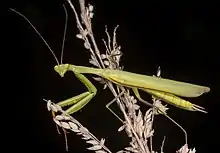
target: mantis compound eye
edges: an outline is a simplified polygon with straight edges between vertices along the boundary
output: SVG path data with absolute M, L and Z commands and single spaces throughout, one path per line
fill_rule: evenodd
M 63 64 L 59 65 L 56 65 L 54 68 L 55 71 L 62 77 L 64 77 L 64 75 L 67 71 L 69 67 L 69 64 Z

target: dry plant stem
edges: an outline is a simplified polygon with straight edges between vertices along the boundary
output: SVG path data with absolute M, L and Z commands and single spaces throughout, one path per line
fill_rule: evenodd
M 150 137 L 150 147 L 152 153 L 153 151 L 153 139 L 154 138 Z M 151 130 L 153 128 L 153 124 L 155 113 L 153 113 L 157 110 L 154 108 L 153 108 L 152 112 L 153 110 L 152 121 Z M 153 103 L 153 105 L 154 105 L 154 104 Z
M 79 0 L 81 11 L 81 16 L 82 20 L 85 25 L 88 32 L 88 34 L 90 37 L 94 46 L 96 54 L 94 54 L 94 53 L 91 47 L 90 46 L 90 51 L 94 56 L 98 56 L 99 62 L 100 60 L 101 65 L 98 66 L 101 68 L 105 68 L 104 64 L 101 59 L 100 54 L 100 52 L 95 41 L 92 31 L 91 26 L 87 21 L 86 19 L 85 21 L 86 16 L 85 7 L 85 1 L 83 0 Z M 67 1 L 72 9 L 73 9 L 77 22 L 77 25 L 81 33 L 84 33 L 84 38 L 85 38 L 87 42 L 85 42 L 89 44 L 89 41 L 86 36 L 84 32 L 85 32 L 81 23 L 79 19 L 78 15 L 74 6 L 70 0 L 67 0 Z M 97 62 L 98 64 L 100 63 L 98 62 Z
M 88 22 L 88 19 L 90 19 L 86 17 L 87 15 L 85 9 L 85 1 L 83 0 L 79 0 L 81 11 L 81 18 L 86 27 L 87 31 L 88 29 L 88 34 L 90 37 L 92 41 L 93 45 L 95 49 L 96 55 L 97 55 L 100 62 L 101 62 L 102 68 L 106 68 L 105 67 L 102 61 L 100 54 L 100 52 L 97 45 L 92 31 L 91 22 Z
M 122 110 L 123 113 L 126 121 L 127 121 L 129 126 L 133 133 L 136 138 L 137 142 L 138 142 L 140 147 L 141 147 L 142 151 L 145 152 L 150 153 L 149 149 L 145 147 L 144 147 L 139 138 L 132 125 L 132 124 L 125 111 L 124 108 L 121 108 L 121 105 L 119 105 L 121 110 Z M 119 104 L 122 102 L 118 101 Z M 125 91 L 124 87 L 120 87 L 123 88 Z
M 79 0 L 80 8 L 81 8 L 81 12 L 84 13 L 85 11 L 85 1 L 83 0 Z
M 85 40 L 85 42 L 89 44 L 89 41 L 86 36 L 86 32 L 85 32 L 83 27 L 81 23 L 75 8 L 73 4 L 72 4 L 70 0 L 67 0 L 67 1 L 74 12 L 76 18 L 77 26 L 81 34 L 83 34 L 83 36 Z M 91 47 L 89 49 L 91 54 L 94 56 L 96 56 L 93 51 Z M 99 62 L 96 63 L 99 64 Z M 99 65 L 100 67 L 102 66 L 100 65 Z M 102 65 L 104 65 L 103 63 Z M 82 11 L 82 8 L 81 9 Z
M 133 133 L 136 138 L 136 139 L 138 143 L 141 148 L 141 149 L 143 153 L 147 152 L 145 153 L 150 153 L 149 149 L 147 148 L 145 152 L 145 148 L 141 142 L 137 134 L 134 129 L 130 120 L 125 111 L 124 107 L 122 107 L 122 106 L 121 102 L 122 103 L 119 99 L 118 97 L 117 99 L 117 103 L 119 106 L 125 118 L 125 119 Z M 117 93 L 116 93 L 114 88 L 111 82 L 108 82 L 109 86 L 110 89 L 115 97 L 117 96 Z
M 164 151 L 163 151 L 165 139 L 167 137 L 164 137 L 161 147 L 161 153 L 164 153 Z
M 117 99 L 117 103 L 121 110 L 124 116 L 126 121 L 127 121 L 129 127 L 133 133 L 138 143 L 141 148 L 142 152 L 146 152 L 148 153 L 150 152 L 148 148 L 145 149 L 145 148 L 141 142 L 139 138 L 132 125 L 130 118 L 128 117 L 126 112 L 122 104 L 122 103 L 118 97 Z M 107 82 L 108 86 L 112 92 L 115 97 L 117 96 L 117 94 L 114 88 L 112 83 L 108 81 Z M 105 31 L 106 32 L 108 39 L 108 44 L 107 51 L 108 51 L 112 50 L 110 44 L 111 40 L 110 39 L 109 33 L 107 31 L 107 27 Z M 118 27 L 118 26 L 114 29 L 113 44 L 113 48 L 114 48 L 116 40 L 116 30 Z M 122 86 L 117 86 L 123 91 L 125 91 L 126 91 L 124 87 Z M 104 40 L 105 46 L 107 46 L 107 45 Z M 127 93 L 125 92 L 125 96 Z M 119 89 L 118 92 L 120 93 Z
M 88 32 L 88 34 L 90 37 L 93 45 L 95 49 L 95 53 L 99 60 L 101 64 L 102 65 L 98 65 L 99 68 L 103 68 L 105 67 L 100 55 L 100 52 L 98 48 L 92 32 L 92 28 L 89 20 L 88 19 L 87 15 L 85 11 L 86 10 L 85 5 L 85 4 L 84 0 L 79 0 L 80 4 L 81 12 L 81 17 L 84 24 L 85 25 Z M 144 152 L 150 153 L 149 149 L 146 150 L 142 143 L 141 142 L 138 136 L 133 128 L 133 127 L 129 118 L 127 115 L 125 110 L 123 106 L 122 107 L 122 102 L 117 97 L 117 102 L 120 108 L 124 115 L 125 119 L 133 133 L 136 138 L 137 141 L 141 149 L 141 152 L 146 153 Z M 78 27 L 81 33 L 84 31 L 83 27 L 80 21 L 77 13 L 74 6 L 73 5 L 70 0 L 67 0 L 74 12 L 76 17 Z M 112 92 L 115 97 L 118 95 L 113 86 L 111 82 L 107 81 L 106 80 L 107 85 Z M 89 45 L 90 47 L 89 48 L 90 52 L 93 52 L 93 51 L 90 45 Z M 83 39 L 86 41 L 89 39 Z M 86 38 L 86 35 L 83 37 Z M 91 54 L 95 55 L 93 53 Z

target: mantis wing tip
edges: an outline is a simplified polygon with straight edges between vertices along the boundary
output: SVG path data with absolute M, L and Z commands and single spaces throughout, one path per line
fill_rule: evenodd
M 210 91 L 210 88 L 209 87 L 205 87 L 205 91 L 204 89 L 205 93 L 206 93 Z
M 208 87 L 204 87 L 197 92 L 197 96 L 196 97 L 200 96 L 204 93 L 208 93 L 210 90 L 210 88 Z

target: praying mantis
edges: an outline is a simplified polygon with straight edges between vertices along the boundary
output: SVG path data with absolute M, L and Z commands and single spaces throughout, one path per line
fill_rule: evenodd
M 203 107 L 194 104 L 179 97 L 198 97 L 205 93 L 209 93 L 210 89 L 209 87 L 188 83 L 177 81 L 140 74 L 130 72 L 121 70 L 95 68 L 82 66 L 78 66 L 70 64 L 60 64 L 57 59 L 54 53 L 47 43 L 40 34 L 37 30 L 30 22 L 26 17 L 13 9 L 11 10 L 20 15 L 29 23 L 42 39 L 48 47 L 52 54 L 53 54 L 58 65 L 54 66 L 54 70 L 62 77 L 69 71 L 73 72 L 77 79 L 83 83 L 87 87 L 88 91 L 81 94 L 65 100 L 56 104 L 62 107 L 67 106 L 71 106 L 64 113 L 69 115 L 74 113 L 81 109 L 90 102 L 95 95 L 96 95 L 97 91 L 96 87 L 86 78 L 84 74 L 91 74 L 99 76 L 113 83 L 122 87 L 130 88 L 133 92 L 139 101 L 143 102 L 148 105 L 153 106 L 152 104 L 148 103 L 142 99 L 139 93 L 139 89 L 154 96 L 174 106 L 185 110 L 192 111 L 198 111 L 206 113 Z
M 195 85 L 193 84 L 176 81 L 139 74 L 119 70 L 105 69 L 92 68 L 83 66 L 78 66 L 70 64 L 62 64 L 54 66 L 54 70 L 62 77 L 64 77 L 65 73 L 69 71 L 73 72 L 78 79 L 88 88 L 88 92 L 82 93 L 82 94 L 58 103 L 61 107 L 69 105 L 75 104 L 65 111 L 67 114 L 71 114 L 79 110 L 87 104 L 95 95 L 97 91 L 96 87 L 82 74 L 94 74 L 104 78 L 118 85 L 126 87 L 131 88 L 138 99 L 142 102 L 142 99 L 139 94 L 138 89 L 144 91 L 170 104 L 183 109 L 191 111 L 198 111 L 205 112 L 201 106 L 198 106 L 176 96 L 189 97 L 197 97 L 201 95 L 210 91 L 210 88 L 203 86 Z

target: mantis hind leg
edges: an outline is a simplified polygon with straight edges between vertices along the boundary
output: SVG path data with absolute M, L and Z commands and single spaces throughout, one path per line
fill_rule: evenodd
M 74 106 L 72 106 L 65 111 L 64 114 L 69 114 L 69 115 L 76 112 L 81 109 L 96 95 L 97 91 L 97 90 L 93 84 L 83 75 L 79 73 L 74 73 L 77 78 L 87 87 L 88 91 L 81 94 L 65 100 L 57 103 L 57 105 L 61 106 L 62 107 L 73 105 Z
M 143 103 L 149 106 L 154 107 L 161 113 L 170 120 L 176 125 L 183 131 L 185 136 L 185 141 L 187 145 L 187 133 L 183 127 L 181 126 L 174 120 L 170 117 L 164 112 L 159 108 L 142 99 L 139 93 L 137 88 L 132 88 L 133 91 L 138 100 Z

